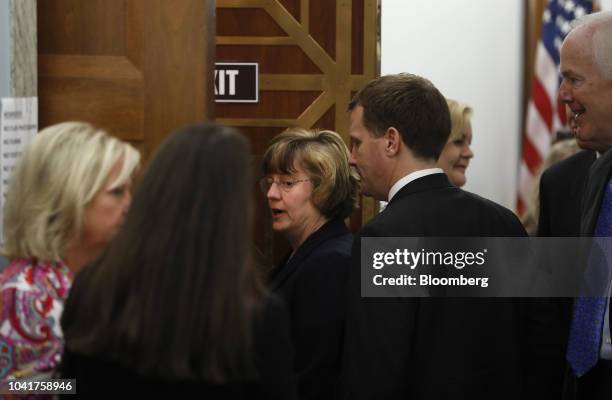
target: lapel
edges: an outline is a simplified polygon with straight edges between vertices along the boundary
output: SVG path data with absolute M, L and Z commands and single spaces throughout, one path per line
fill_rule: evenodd
M 599 213 L 602 200 L 612 167 L 612 151 L 608 151 L 594 162 L 590 168 L 582 201 L 581 228 L 581 234 L 586 235 L 593 235 Z
M 449 181 L 445 173 L 436 173 L 425 176 L 412 181 L 407 184 L 399 190 L 389 203 L 390 205 L 402 198 L 420 192 L 444 188 L 452 188 L 454 187 Z
M 329 240 L 349 233 L 347 228 L 342 219 L 335 219 L 327 222 L 318 230 L 309 236 L 299 248 L 295 252 L 291 258 L 287 257 L 272 271 L 268 280 L 268 285 L 271 290 L 276 290 L 282 286 L 299 268 L 303 263 L 316 249 Z

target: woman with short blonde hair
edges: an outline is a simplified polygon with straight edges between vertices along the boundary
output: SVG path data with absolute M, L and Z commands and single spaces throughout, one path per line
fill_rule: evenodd
M 130 186 L 132 177 L 140 162 L 140 155 L 132 146 L 87 123 L 67 122 L 49 127 L 38 133 L 25 151 L 10 179 L 4 211 L 4 254 L 12 261 L 0 277 L 0 301 L 3 305 L 0 323 L 0 344 L 13 353 L 0 370 L 0 379 L 36 377 L 48 377 L 58 362 L 62 352 L 62 336 L 59 319 L 75 273 L 98 256 L 119 229 L 131 201 Z
M 306 399 L 328 399 L 333 397 L 333 387 L 338 377 L 340 355 L 344 328 L 346 287 L 352 241 L 352 237 L 343 220 L 356 208 L 358 199 L 358 174 L 349 166 L 350 154 L 340 135 L 332 131 L 321 131 L 292 128 L 279 135 L 272 140 L 264 156 L 263 171 L 265 175 L 260 182 L 272 215 L 272 228 L 288 240 L 293 251 L 269 275 L 269 287 L 287 303 L 290 312 L 292 337 L 296 350 L 296 369 L 299 397 Z
M 327 218 L 331 219 L 336 217 L 345 218 L 355 209 L 358 203 L 358 177 L 355 171 L 350 168 L 347 148 L 341 137 L 335 132 L 327 130 L 309 130 L 301 128 L 292 128 L 274 138 L 265 154 L 263 168 L 265 174 L 280 173 L 289 174 L 294 171 L 296 160 L 309 176 L 313 187 L 311 201 Z
M 448 140 L 439 157 L 437 163 L 439 167 L 443 169 L 452 184 L 458 187 L 465 185 L 466 181 L 466 176 L 465 174 L 471 159 L 474 155 L 470 147 L 472 140 L 472 130 L 471 121 L 472 111 L 471 107 L 464 103 L 451 99 L 447 99 L 451 120 L 451 131 Z

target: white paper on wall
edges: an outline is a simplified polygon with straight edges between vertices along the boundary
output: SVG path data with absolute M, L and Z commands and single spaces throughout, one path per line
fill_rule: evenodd
M 26 98 L 2 98 L 0 110 L 0 220 L 0 242 L 3 242 L 3 226 L 5 197 L 12 173 L 23 152 L 38 131 L 38 101 L 37 97 L 28 97 Z

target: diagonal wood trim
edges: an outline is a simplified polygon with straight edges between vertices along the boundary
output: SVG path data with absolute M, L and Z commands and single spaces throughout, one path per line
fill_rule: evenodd
M 127 57 L 119 56 L 95 56 L 73 55 L 48 55 L 40 54 L 38 57 L 39 76 L 69 77 L 116 80 L 120 79 L 143 80 L 143 74 Z
M 328 91 L 324 91 L 311 103 L 297 119 L 299 126 L 311 127 L 334 105 L 335 101 L 334 94 Z
M 319 44 L 319 43 L 312 38 L 294 18 L 278 1 L 266 2 L 265 10 L 279 25 L 290 37 L 294 38 L 296 42 L 299 46 L 313 62 L 316 65 L 320 68 L 323 73 L 331 75 L 335 75 L 336 71 L 336 63 Z
M 216 44 L 219 45 L 298 45 L 294 38 L 281 36 L 275 37 L 251 36 L 216 36 Z
M 379 73 L 378 41 L 379 37 L 379 8 L 380 0 L 363 0 L 363 21 L 357 24 L 366 32 L 363 43 L 363 74 L 357 75 L 351 74 L 352 30 L 353 1 L 349 0 L 337 0 L 328 7 L 336 6 L 335 39 L 336 56 L 334 60 L 310 34 L 310 0 L 301 0 L 299 4 L 300 14 L 299 21 L 287 10 L 279 0 L 217 0 L 217 8 L 263 8 L 289 37 L 217 37 L 217 45 L 286 45 L 299 46 L 309 59 L 321 70 L 322 74 L 260 74 L 260 89 L 266 91 L 307 91 L 318 90 L 323 91 L 302 113 L 297 119 L 225 119 L 221 118 L 217 119 L 220 123 L 240 127 L 274 127 L 283 128 L 297 126 L 308 128 L 313 127 L 331 108 L 335 107 L 334 121 L 335 129 L 348 141 L 349 114 L 345 111 L 352 93 L 360 89 Z M 378 212 L 378 202 L 370 198 L 362 198 L 362 223 L 366 222 Z

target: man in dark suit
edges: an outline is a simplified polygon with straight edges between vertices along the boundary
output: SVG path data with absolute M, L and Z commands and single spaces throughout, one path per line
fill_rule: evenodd
M 539 199 L 540 209 L 537 235 L 545 237 L 572 237 L 579 236 L 580 230 L 580 215 L 582 194 L 584 193 L 585 184 L 589 169 L 596 158 L 596 153 L 590 149 L 585 149 L 553 165 L 544 171 L 540 180 Z
M 583 150 L 553 165 L 543 172 L 540 182 L 539 195 L 540 208 L 537 235 L 541 237 L 575 237 L 580 236 L 581 204 L 589 169 L 596 158 L 596 152 L 592 150 Z M 550 372 L 548 389 L 549 398 L 560 399 L 566 367 L 565 356 L 572 316 L 573 304 L 573 297 L 565 298 L 552 298 L 544 300 L 549 302 L 549 313 L 540 319 L 547 324 L 546 328 L 549 333 L 546 343 L 550 363 L 545 369 Z
M 591 312 L 584 304 L 585 299 L 580 297 L 575 299 L 573 311 L 573 317 L 570 321 L 571 328 L 566 357 L 568 362 L 563 390 L 563 400 L 612 399 L 612 357 L 611 330 L 612 322 L 610 310 L 610 281 L 607 291 L 602 294 L 599 312 Z M 612 183 L 610 179 L 612 168 L 612 152 L 608 151 L 593 164 L 587 176 L 582 204 L 581 234 L 589 236 L 612 236 L 612 232 L 609 224 L 612 206 Z M 587 318 L 592 319 L 596 328 L 585 330 L 579 321 Z M 590 268 L 587 264 L 585 271 L 585 280 L 587 280 Z M 585 298 L 591 302 L 598 302 L 599 298 Z M 584 337 L 593 339 L 584 341 Z M 607 268 L 611 268 L 608 260 Z M 588 344 L 594 342 L 594 347 Z M 608 231 L 604 230 L 607 224 Z M 605 242 L 609 246 L 611 242 Z M 608 280 L 610 275 L 608 269 Z
M 372 81 L 356 94 L 349 106 L 352 162 L 360 173 L 362 192 L 379 200 L 389 201 L 386 209 L 365 225 L 354 242 L 349 283 L 349 300 L 343 369 L 344 399 L 427 399 L 468 398 L 511 399 L 522 398 L 523 390 L 522 366 L 524 349 L 521 334 L 523 330 L 521 312 L 515 300 L 508 299 L 446 298 L 361 298 L 360 293 L 360 239 L 364 237 L 489 236 L 525 236 L 525 230 L 512 212 L 488 200 L 453 186 L 435 163 L 450 133 L 450 116 L 444 97 L 429 81 L 415 75 L 401 74 L 380 77 Z
M 574 131 L 580 146 L 604 153 L 612 146 L 612 63 L 609 58 L 612 53 L 612 12 L 608 11 L 589 15 L 577 22 L 564 41 L 560 52 L 560 68 L 563 79 L 558 96 L 572 110 Z M 579 297 L 575 299 L 566 356 L 568 366 L 564 388 L 564 399 L 612 399 L 612 346 L 610 338 L 610 311 L 609 290 L 610 280 L 608 275 L 607 288 L 601 297 Z M 590 170 L 582 206 L 581 234 L 593 236 L 612 236 L 612 188 L 610 180 L 610 169 L 612 165 L 612 156 L 609 152 L 593 164 Z M 585 268 L 585 280 L 593 273 L 593 267 L 590 262 Z

